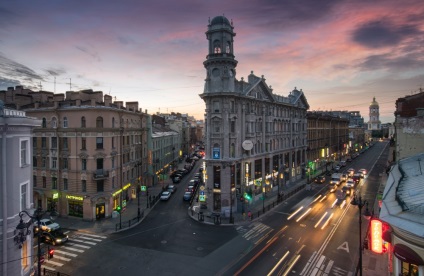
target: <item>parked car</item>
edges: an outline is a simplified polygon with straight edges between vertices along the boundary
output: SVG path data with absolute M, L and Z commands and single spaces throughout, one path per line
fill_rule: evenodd
M 56 230 L 60 228 L 60 226 L 59 224 L 54 222 L 49 219 L 42 219 L 40 220 L 40 224 L 39 226 L 37 221 L 33 224 L 37 227 L 40 228 L 44 231 L 51 231 Z
M 186 201 L 190 201 L 193 195 L 192 192 L 188 191 L 186 191 L 183 196 L 183 200 Z
M 174 193 L 177 189 L 178 188 L 174 185 L 169 185 L 167 190 L 172 193 Z
M 181 178 L 179 177 L 176 177 L 172 178 L 173 183 L 176 183 L 174 184 L 179 183 L 181 182 Z
M 316 177 L 315 176 L 314 182 L 316 183 L 320 183 L 320 184 L 324 183 L 326 179 L 325 176 L 321 175 Z
M 337 165 L 337 166 L 334 167 L 334 169 L 337 173 L 341 168 L 341 167 Z
M 45 243 L 48 243 L 52 245 L 57 245 L 62 244 L 68 241 L 68 236 L 61 231 L 59 230 L 52 230 L 54 231 L 47 232 L 45 231 L 41 233 L 41 241 Z
M 167 191 L 165 191 L 161 193 L 160 200 L 165 201 L 169 200 L 169 199 L 171 196 L 171 192 Z

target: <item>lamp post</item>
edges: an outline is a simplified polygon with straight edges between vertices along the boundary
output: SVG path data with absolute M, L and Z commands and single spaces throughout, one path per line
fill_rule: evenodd
M 359 260 L 357 270 L 359 269 L 360 276 L 362 276 L 362 246 L 363 248 L 362 239 L 361 227 L 362 223 L 362 208 L 364 205 L 368 206 L 368 202 L 366 200 L 362 200 L 361 196 L 360 194 L 358 198 L 355 194 L 351 202 L 352 205 L 356 205 L 359 209 Z M 367 206 L 366 210 L 369 214 L 368 208 Z
M 14 237 L 15 243 L 19 245 L 19 248 L 22 248 L 22 244 L 26 241 L 26 236 L 31 234 L 31 230 L 28 229 L 32 225 L 32 221 L 36 219 L 38 228 L 37 237 L 37 271 L 38 271 L 37 275 L 41 275 L 41 255 L 42 257 L 41 248 L 41 240 L 40 242 L 41 234 L 41 225 L 40 221 L 42 217 L 45 213 L 41 210 L 41 206 L 35 210 L 33 215 L 30 215 L 27 211 L 23 210 L 24 211 L 19 212 L 20 221 L 16 228 L 18 234 Z M 32 220 L 27 223 L 23 223 L 23 216 L 26 215 Z M 53 209 L 50 214 L 52 219 L 57 216 L 57 212 Z
M 137 196 L 138 212 L 138 220 L 140 217 L 140 190 L 141 188 L 140 183 L 137 187 Z
M 120 208 L 119 217 L 120 225 L 120 229 L 122 229 L 122 206 L 123 188 L 122 184 L 123 182 L 123 145 L 124 141 L 123 139 L 124 127 L 121 127 L 120 130 L 121 141 L 120 141 L 121 159 L 121 179 L 120 184 L 121 188 L 120 201 Z

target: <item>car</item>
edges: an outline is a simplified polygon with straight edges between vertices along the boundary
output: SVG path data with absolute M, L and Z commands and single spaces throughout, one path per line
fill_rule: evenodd
M 352 177 L 353 181 L 356 181 L 354 182 L 359 183 L 362 177 L 362 174 L 358 173 L 354 174 Z
M 351 177 L 354 175 L 355 171 L 353 168 L 349 168 L 347 171 L 348 176 Z
M 352 162 L 352 160 L 349 156 L 346 160 L 346 162 Z
M 315 176 L 314 182 L 316 183 L 320 183 L 320 184 L 324 183 L 326 179 L 325 176 L 321 175 L 316 177 Z
M 346 185 L 345 186 L 352 188 L 355 186 L 355 181 L 351 178 L 350 178 L 346 181 Z
M 181 178 L 179 177 L 175 177 L 173 178 L 172 179 L 173 183 L 176 184 L 181 182 Z
M 330 184 L 329 187 L 330 192 L 332 193 L 336 191 L 337 189 L 337 185 L 335 184 Z
M 60 230 L 54 230 L 49 232 L 45 231 L 41 233 L 41 241 L 45 243 L 48 243 L 52 245 L 56 245 L 63 244 L 68 241 L 68 236 L 65 234 Z
M 352 188 L 348 186 L 347 187 L 347 183 L 342 189 L 342 192 L 347 195 L 351 195 L 352 191 L 351 192 Z
M 40 228 L 44 231 L 51 231 L 56 230 L 60 228 L 60 225 L 57 223 L 56 223 L 49 219 L 42 219 L 40 220 L 40 224 L 39 226 L 37 220 L 34 225 L 39 228 Z
M 172 193 L 174 193 L 177 189 L 178 188 L 174 185 L 169 185 L 168 187 L 168 191 Z
M 341 167 L 337 165 L 337 166 L 334 167 L 334 169 L 337 173 L 341 168 Z
M 194 187 L 196 186 L 192 185 L 189 185 L 186 190 L 186 192 L 189 192 L 194 193 Z
M 183 196 L 183 200 L 186 201 L 190 201 L 193 195 L 192 192 L 188 191 L 186 191 Z
M 362 177 L 365 177 L 367 173 L 367 170 L 365 169 L 362 169 L 358 170 L 358 173 L 360 173 L 364 176 Z
M 171 192 L 167 191 L 165 191 L 161 193 L 160 200 L 165 201 L 169 200 L 169 199 L 171 196 Z
M 342 173 L 341 177 L 341 181 L 343 182 L 347 180 L 348 177 L 346 173 Z

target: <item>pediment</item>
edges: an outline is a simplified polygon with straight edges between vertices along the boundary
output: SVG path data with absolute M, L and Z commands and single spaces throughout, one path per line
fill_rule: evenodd
M 268 86 L 262 78 L 258 82 L 251 86 L 247 92 L 246 91 L 246 96 L 252 97 L 259 100 L 274 101 L 272 91 Z

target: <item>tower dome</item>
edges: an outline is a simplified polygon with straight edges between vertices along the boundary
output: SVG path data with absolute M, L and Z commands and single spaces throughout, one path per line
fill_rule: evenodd
M 224 16 L 217 16 L 215 17 L 211 20 L 210 26 L 211 25 L 220 25 L 227 24 L 225 25 L 231 26 L 231 25 L 228 19 Z
M 376 102 L 375 97 L 373 97 L 373 101 L 370 103 L 370 107 L 374 107 L 372 106 L 377 107 L 379 106 L 378 102 Z

